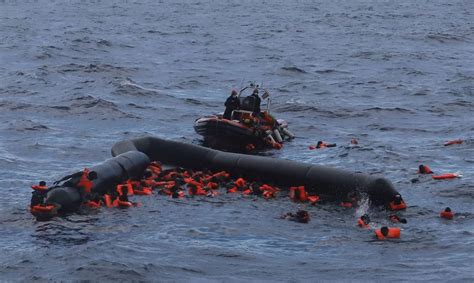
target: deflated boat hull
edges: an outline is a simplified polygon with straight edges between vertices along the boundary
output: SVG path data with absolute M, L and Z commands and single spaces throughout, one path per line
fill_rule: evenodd
M 339 169 L 305 163 L 259 156 L 254 156 L 220 151 L 189 144 L 152 137 L 145 137 L 117 142 L 112 149 L 112 155 L 116 156 L 131 151 L 139 151 L 145 153 L 150 159 L 162 162 L 166 164 L 195 169 L 207 168 L 213 170 L 225 170 L 235 175 L 239 175 L 271 182 L 281 186 L 293 186 L 304 185 L 308 191 L 317 194 L 331 196 L 335 198 L 343 198 L 352 192 L 367 194 L 373 204 L 387 204 L 393 200 L 398 193 L 389 181 L 381 177 L 360 173 L 355 173 Z
M 131 178 L 141 178 L 145 169 L 149 165 L 150 161 L 147 155 L 138 151 L 129 151 L 109 159 L 98 165 L 89 168 L 90 171 L 95 171 L 97 174 L 97 179 L 93 180 L 92 194 L 102 195 L 106 193 L 111 189 L 115 189 L 116 185 L 120 184 Z M 59 207 L 59 212 L 63 212 L 76 210 L 80 205 L 82 201 L 82 197 L 78 188 L 65 185 L 50 188 L 46 195 L 44 202 L 46 204 L 52 204 Z

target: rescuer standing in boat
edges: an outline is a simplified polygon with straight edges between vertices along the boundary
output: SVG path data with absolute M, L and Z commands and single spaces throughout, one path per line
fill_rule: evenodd
M 254 97 L 255 101 L 253 109 L 253 113 L 254 117 L 256 117 L 260 114 L 261 110 L 260 106 L 261 104 L 261 100 L 258 94 L 258 90 L 259 89 L 255 88 L 251 96 L 249 97 Z
M 238 94 L 236 90 L 232 90 L 231 94 L 227 99 L 225 103 L 226 108 L 224 113 L 223 118 L 226 119 L 230 120 L 231 118 L 232 111 L 236 110 L 240 108 L 240 102 L 237 96 Z

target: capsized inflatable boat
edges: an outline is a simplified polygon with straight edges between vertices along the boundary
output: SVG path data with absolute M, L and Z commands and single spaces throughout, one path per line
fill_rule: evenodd
M 300 162 L 272 158 L 219 151 L 192 144 L 188 144 L 149 136 L 118 142 L 112 148 L 112 156 L 118 156 L 124 153 L 138 151 L 146 154 L 150 159 L 172 165 L 188 168 L 198 169 L 207 168 L 211 170 L 224 170 L 234 175 L 260 179 L 265 182 L 271 182 L 280 186 L 289 186 L 304 185 L 309 192 L 337 199 L 343 199 L 352 193 L 367 194 L 372 204 L 390 206 L 391 202 L 400 200 L 400 195 L 389 181 L 379 176 L 350 172 L 345 170 L 332 168 Z
M 96 177 L 92 183 L 91 194 L 95 196 L 101 196 L 112 190 L 115 190 L 116 186 L 131 178 L 140 178 L 150 161 L 147 155 L 138 151 L 130 151 L 114 157 L 98 165 L 89 168 L 88 171 L 95 172 Z M 58 184 L 43 191 L 39 190 L 34 190 L 31 205 L 31 212 L 40 219 L 48 219 L 59 213 L 71 212 L 77 210 L 83 201 L 83 197 L 79 189 L 72 185 L 77 183 L 83 172 L 77 172 L 64 178 L 64 182 Z
M 119 203 L 123 202 L 127 205 L 133 205 L 125 198 L 128 193 L 123 193 L 122 186 L 127 187 L 137 180 L 142 180 L 152 161 L 158 161 L 166 165 L 172 165 L 189 169 L 202 170 L 206 168 L 212 171 L 228 172 L 235 177 L 244 177 L 249 180 L 256 180 L 260 182 L 266 182 L 282 187 L 289 187 L 300 186 L 308 192 L 330 200 L 344 200 L 351 196 L 367 195 L 373 205 L 384 205 L 393 209 L 404 209 L 405 205 L 400 195 L 393 187 L 391 183 L 384 178 L 311 164 L 265 157 L 224 152 L 194 145 L 152 137 L 143 137 L 119 142 L 112 147 L 112 153 L 114 157 L 102 163 L 67 176 L 56 182 L 55 186 L 48 188 L 44 185 L 36 186 L 31 202 L 31 211 L 39 220 L 48 219 L 62 212 L 68 212 L 77 210 L 84 204 L 96 204 L 100 207 L 100 202 L 104 199 L 106 206 L 108 197 Z

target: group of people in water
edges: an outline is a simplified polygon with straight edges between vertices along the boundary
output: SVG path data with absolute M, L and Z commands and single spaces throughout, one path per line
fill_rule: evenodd
M 280 188 L 256 179 L 246 179 L 242 176 L 234 176 L 224 171 L 215 172 L 205 169 L 200 171 L 184 168 L 164 169 L 159 162 L 151 162 L 144 172 L 141 179 L 128 180 L 113 187 L 108 188 L 107 192 L 94 190 L 94 182 L 98 177 L 96 172 L 87 169 L 65 177 L 53 183 L 56 185 L 49 189 L 42 180 L 38 185 L 31 187 L 34 189 L 31 204 L 31 212 L 39 218 L 55 213 L 59 208 L 53 204 L 45 204 L 44 200 L 48 191 L 58 186 L 65 186 L 75 188 L 79 191 L 81 198 L 80 208 L 96 209 L 102 206 L 109 207 L 119 207 L 124 208 L 141 205 L 131 201 L 129 197 L 135 195 L 150 195 L 154 192 L 172 198 L 191 198 L 196 196 L 215 197 L 221 193 L 234 194 L 240 194 L 244 196 L 255 196 L 269 199 L 277 197 L 281 192 Z M 321 201 L 318 195 L 309 193 L 304 185 L 288 187 L 288 197 L 294 202 L 305 204 L 315 205 Z M 350 191 L 341 201 L 339 205 L 346 208 L 352 208 L 357 207 L 361 197 L 356 192 Z M 310 222 L 310 213 L 301 209 L 295 213 L 286 213 L 282 218 L 302 223 Z M 399 210 L 407 208 L 403 200 L 398 194 L 389 204 L 388 208 L 392 210 Z M 358 222 L 359 227 L 369 228 L 370 218 L 365 214 Z M 406 220 L 392 214 L 390 218 L 393 222 L 406 223 Z M 381 235 L 385 235 L 385 229 L 382 230 Z

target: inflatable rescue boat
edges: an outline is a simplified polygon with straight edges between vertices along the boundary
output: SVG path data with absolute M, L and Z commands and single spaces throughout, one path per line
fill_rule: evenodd
M 270 113 L 270 100 L 268 91 L 252 84 L 240 90 L 238 98 L 240 102 L 240 108 L 232 111 L 230 119 L 225 119 L 222 114 L 211 115 L 199 118 L 195 121 L 194 128 L 196 132 L 204 138 L 204 144 L 216 149 L 239 149 L 249 151 L 254 149 L 269 148 L 280 149 L 284 141 L 295 138 L 294 134 L 288 129 L 288 125 L 286 121 L 279 119 L 275 119 Z M 262 97 L 267 100 L 267 109 L 258 114 L 253 113 L 254 106 L 257 102 L 255 98 L 251 96 L 242 97 L 242 93 L 249 89 L 264 91 Z

